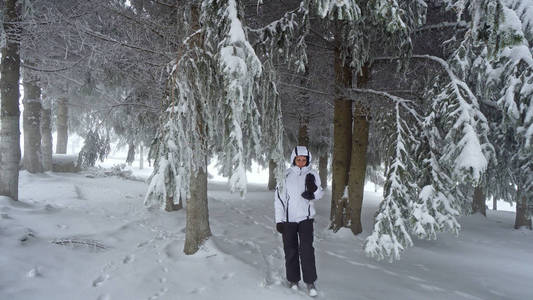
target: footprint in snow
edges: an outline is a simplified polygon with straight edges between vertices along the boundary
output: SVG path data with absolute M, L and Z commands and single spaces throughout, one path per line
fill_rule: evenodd
M 155 294 L 148 298 L 148 300 L 153 300 L 157 299 L 161 296 L 165 294 L 168 290 L 168 288 L 162 288 L 161 290 L 155 293 Z
M 127 264 L 134 261 L 135 259 L 135 257 L 132 253 L 131 255 L 127 255 L 123 260 L 123 263 L 126 264 Z
M 206 289 L 206 287 L 198 287 L 200 288 L 196 288 L 190 291 L 189 293 L 192 294 L 196 294 L 204 292 Z
M 103 295 L 99 295 L 97 299 L 98 300 L 110 300 L 111 298 L 109 294 L 101 294 Z
M 226 280 L 230 279 L 236 274 L 232 272 L 230 273 L 223 274 L 223 277 L 222 275 L 221 279 Z
M 103 284 L 103 282 L 104 282 L 109 279 L 109 275 L 108 274 L 104 274 L 99 276 L 94 280 L 93 281 L 92 286 L 95 287 L 97 287 Z

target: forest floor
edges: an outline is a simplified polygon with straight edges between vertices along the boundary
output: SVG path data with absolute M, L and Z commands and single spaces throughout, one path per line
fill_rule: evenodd
M 97 299 L 102 300 L 129 299 L 310 299 L 302 292 L 295 292 L 285 287 L 283 254 L 281 237 L 275 230 L 273 214 L 273 193 L 266 190 L 264 184 L 249 184 L 247 197 L 242 201 L 238 194 L 232 194 L 225 183 L 213 180 L 209 183 L 209 213 L 212 236 L 197 254 L 190 256 L 183 255 L 185 210 L 170 213 L 157 210 L 148 210 L 142 205 L 147 183 L 114 176 L 95 175 L 87 172 L 78 174 L 50 173 L 35 175 L 22 171 L 20 178 L 20 202 L 15 202 L 0 196 L 0 299 Z M 462 229 L 458 237 L 442 232 L 435 241 L 415 240 L 415 246 L 406 250 L 398 262 L 376 261 L 363 255 L 362 244 L 372 227 L 373 217 L 382 195 L 368 189 L 365 194 L 362 217 L 364 232 L 354 237 L 348 229 L 333 233 L 327 229 L 330 203 L 329 193 L 316 203 L 315 242 L 318 276 L 319 299 L 533 299 L 533 232 L 528 230 L 513 230 L 514 213 L 506 211 L 488 211 L 487 218 L 477 215 L 460 218 Z

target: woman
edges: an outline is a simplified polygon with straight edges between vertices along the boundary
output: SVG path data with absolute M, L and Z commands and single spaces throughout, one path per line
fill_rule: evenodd
M 313 225 L 315 213 L 314 202 L 322 197 L 323 193 L 320 180 L 318 174 L 309 166 L 312 158 L 311 154 L 306 146 L 296 146 L 293 150 L 291 156 L 292 165 L 286 172 L 284 186 L 286 191 L 282 192 L 277 188 L 275 194 L 275 206 L 276 230 L 282 234 L 285 256 L 286 275 L 291 288 L 298 289 L 298 283 L 301 279 L 300 270 L 300 264 L 303 275 L 303 280 L 307 285 L 308 291 L 310 296 L 316 296 L 317 294 L 314 284 L 317 278 L 313 242 Z

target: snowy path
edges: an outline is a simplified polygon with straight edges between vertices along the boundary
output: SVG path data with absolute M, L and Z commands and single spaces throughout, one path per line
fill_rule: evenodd
M 204 248 L 192 257 L 183 255 L 185 218 L 184 211 L 170 213 L 146 210 L 141 203 L 147 186 L 141 182 L 125 180 L 117 177 L 90 178 L 80 175 L 50 173 L 41 175 L 30 175 L 24 172 L 21 176 L 20 202 L 16 203 L 0 196 L 0 299 L 233 299 L 309 299 L 302 293 L 296 293 L 283 287 L 284 276 L 283 255 L 280 235 L 274 230 L 272 193 L 257 185 L 250 185 L 247 200 L 240 200 L 238 195 L 229 193 L 225 184 L 214 182 L 209 185 L 210 222 L 213 236 Z M 512 230 L 514 214 L 507 212 L 489 213 L 489 217 L 472 216 L 461 219 L 463 229 L 459 238 L 442 233 L 437 241 L 415 241 L 416 247 L 408 250 L 398 263 L 377 262 L 362 255 L 361 243 L 368 233 L 379 197 L 376 193 L 366 192 L 362 224 L 367 231 L 356 237 L 343 230 L 336 234 L 328 232 L 329 197 L 317 203 L 318 218 L 315 227 L 315 246 L 317 255 L 319 299 L 533 299 L 533 232 Z

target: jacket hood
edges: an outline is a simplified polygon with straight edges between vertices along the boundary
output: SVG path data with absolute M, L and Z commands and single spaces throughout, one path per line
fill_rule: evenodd
M 310 152 L 306 146 L 295 146 L 297 147 L 293 148 L 291 155 L 291 165 L 295 165 L 294 158 L 295 160 L 296 156 L 307 156 L 307 161 L 306 166 L 309 166 L 311 162 L 312 158 L 312 156 Z

